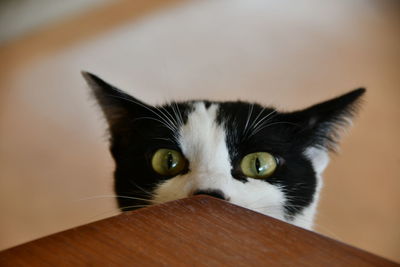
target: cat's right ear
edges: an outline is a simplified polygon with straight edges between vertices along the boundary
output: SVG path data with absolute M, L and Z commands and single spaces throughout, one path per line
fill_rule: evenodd
M 112 134 L 116 128 L 120 127 L 122 122 L 130 121 L 137 116 L 141 109 L 142 110 L 151 109 L 148 105 L 136 99 L 128 94 L 117 88 L 109 84 L 98 77 L 88 72 L 82 71 L 82 74 L 89 86 L 92 90 L 93 94 L 102 110 L 106 118 L 110 128 Z

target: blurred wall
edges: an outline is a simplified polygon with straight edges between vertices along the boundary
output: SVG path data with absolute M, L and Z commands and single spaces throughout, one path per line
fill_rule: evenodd
M 162 1 L 120 1 L 97 12 L 76 18 L 72 23 L 53 26 L 50 30 L 37 33 L 35 37 L 0 47 L 0 55 L 3 59 L 0 68 L 0 213 L 0 248 L 5 248 L 48 234 L 116 214 L 117 210 L 112 197 L 112 174 L 113 166 L 104 132 L 105 124 L 98 109 L 89 97 L 88 91 L 79 73 L 82 69 L 91 71 L 148 103 L 159 103 L 172 99 L 209 98 L 219 100 L 232 100 L 241 99 L 275 105 L 286 110 L 303 107 L 364 85 L 368 91 L 362 111 L 342 143 L 342 151 L 333 156 L 326 174 L 316 231 L 390 258 L 400 261 L 400 177 L 399 112 L 400 88 L 399 5 L 389 1 L 338 1 L 324 2 L 313 0 L 295 1 L 255 1 L 223 0 L 218 1 L 186 1 L 182 4 L 151 12 L 151 3 L 158 7 Z M 137 13 L 144 5 L 147 12 Z
M 70 0 L 66 1 L 42 0 L 0 0 L 0 43 L 8 42 L 18 38 L 25 34 L 29 34 L 36 29 L 60 20 L 60 18 L 68 17 L 73 14 L 86 11 L 110 1 L 111 0 Z

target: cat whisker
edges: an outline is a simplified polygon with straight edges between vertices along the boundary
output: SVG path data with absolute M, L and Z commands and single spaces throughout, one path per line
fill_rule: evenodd
M 246 122 L 244 129 L 243 136 L 246 136 L 248 131 L 249 121 L 250 123 L 250 118 L 251 118 L 254 107 L 254 103 L 252 103 L 249 108 L 249 110 Z
M 172 101 L 172 105 L 171 105 L 174 111 L 174 113 L 178 121 L 180 126 L 183 126 L 184 122 L 183 123 L 183 118 L 178 105 L 176 101 Z
M 255 131 L 261 126 L 268 122 L 270 120 L 275 116 L 276 116 L 277 112 L 278 111 L 274 110 L 272 111 L 268 114 L 262 118 L 252 127 L 253 131 Z
M 121 210 L 120 210 L 117 209 L 117 208 L 110 210 L 99 213 L 98 213 L 94 215 L 89 218 L 88 217 L 88 221 L 91 221 L 103 218 L 108 217 L 107 214 L 113 213 L 117 213 L 112 215 L 117 215 L 123 213 L 120 211 L 122 210 L 125 209 L 138 208 L 142 208 L 147 207 L 152 205 L 150 204 L 148 205 L 137 205 L 127 206 L 121 207 Z
M 163 106 L 159 107 L 156 108 L 161 111 L 161 109 L 164 110 L 167 115 L 167 117 L 169 121 L 171 124 L 171 126 L 172 124 L 177 131 L 177 129 L 179 124 L 176 118 L 176 115 L 175 117 Z
M 162 106 L 160 107 L 154 107 L 159 113 L 163 115 L 164 121 L 172 127 L 172 128 L 177 129 L 176 121 L 175 123 L 173 120 L 173 118 L 171 114 Z M 165 112 L 165 113 L 161 110 L 162 108 Z M 153 112 L 156 114 L 159 114 L 155 112 Z M 172 121 L 171 119 L 172 117 Z
M 258 119 L 264 111 L 265 109 L 265 107 L 263 107 L 256 117 L 252 122 L 250 126 L 249 125 L 249 130 L 253 129 L 254 128 L 254 124 L 257 123 Z
M 150 199 L 150 200 L 154 198 L 154 193 L 148 191 L 136 184 L 134 181 L 130 180 L 130 182 L 129 180 L 130 184 L 137 188 L 147 195 Z
M 259 123 L 253 127 L 253 131 L 251 132 L 257 132 L 263 127 L 270 121 L 275 117 L 277 116 L 277 111 L 275 110 L 273 111 L 264 117 L 263 118 L 263 119 L 259 121 Z
M 251 207 L 255 204 L 257 204 L 261 202 L 263 201 L 261 200 L 263 200 L 265 196 L 261 196 L 256 199 L 251 201 L 252 202 L 247 202 L 246 205 L 250 207 Z
M 174 132 L 176 131 L 176 129 L 171 127 L 171 126 L 160 120 L 152 117 L 140 117 L 133 119 L 132 122 L 139 121 L 137 120 L 147 119 L 156 121 L 163 125 L 171 131 Z
M 117 198 L 130 199 L 134 200 L 149 201 L 149 199 L 134 197 L 129 196 L 115 195 L 97 195 L 95 196 L 87 197 L 76 200 L 77 201 L 81 201 L 97 199 L 108 198 Z
M 300 126 L 299 125 L 294 123 L 288 122 L 278 121 L 280 122 L 275 122 L 264 125 L 258 129 L 256 130 L 258 131 L 253 131 L 249 137 L 253 136 L 259 132 L 260 131 L 271 126 L 279 124 L 288 124 L 296 126 Z
M 175 122 L 175 124 L 178 128 L 181 125 L 175 109 L 175 105 L 171 102 L 170 106 L 172 110 L 172 112 L 171 116 Z M 169 111 L 168 113 L 170 113 Z
M 144 108 L 149 111 L 155 115 L 160 118 L 160 120 L 165 122 L 165 124 L 169 125 L 171 129 L 176 128 L 174 125 L 169 119 L 160 109 L 156 108 L 156 110 L 160 112 L 161 114 L 158 113 L 144 104 L 138 101 L 124 97 L 112 95 L 110 94 L 106 94 L 106 96 L 117 98 L 136 104 Z

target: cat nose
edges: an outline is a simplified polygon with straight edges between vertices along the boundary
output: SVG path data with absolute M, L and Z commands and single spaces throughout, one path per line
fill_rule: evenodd
M 224 200 L 226 200 L 226 197 L 225 197 L 223 192 L 219 190 L 207 189 L 209 190 L 198 190 L 193 193 L 193 195 L 207 195 Z

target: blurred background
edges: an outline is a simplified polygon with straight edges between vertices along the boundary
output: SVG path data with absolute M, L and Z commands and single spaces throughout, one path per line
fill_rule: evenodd
M 201 1 L 177 0 L 58 0 L 0 0 L 0 249 L 4 249 L 42 236 L 118 214 L 112 195 L 112 181 L 113 163 L 108 151 L 105 123 L 80 74 L 80 70 L 89 70 L 150 104 L 158 104 L 173 99 L 209 98 L 215 100 L 246 100 L 275 105 L 285 110 L 300 108 L 364 85 L 368 90 L 362 110 L 353 127 L 343 140 L 340 153 L 331 157 L 331 163 L 325 174 L 325 184 L 319 209 L 316 231 L 347 243 L 400 262 L 400 6 L 398 1 L 378 0 L 316 1 L 228 0 Z

